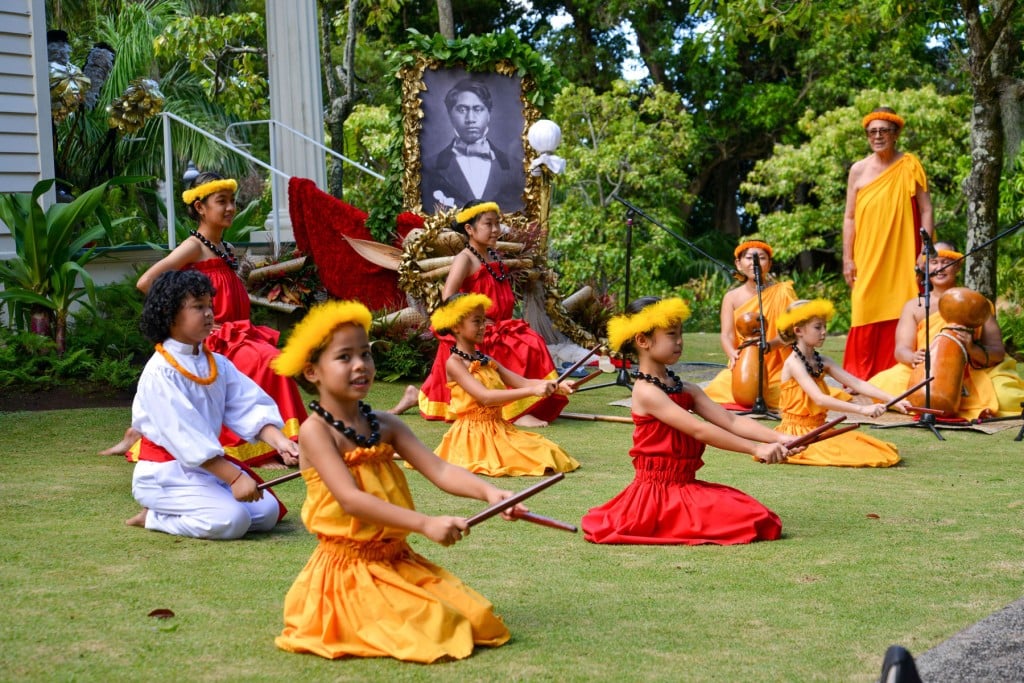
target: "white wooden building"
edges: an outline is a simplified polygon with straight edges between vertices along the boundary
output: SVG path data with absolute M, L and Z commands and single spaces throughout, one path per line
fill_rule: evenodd
M 52 137 L 50 130 L 50 105 L 44 0 L 0 0 L 0 193 L 30 191 L 40 179 L 55 177 Z M 13 240 L 7 227 L 0 221 L 0 261 L 14 256 Z

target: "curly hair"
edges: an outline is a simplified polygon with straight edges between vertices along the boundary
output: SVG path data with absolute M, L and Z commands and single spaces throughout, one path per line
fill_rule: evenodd
M 198 298 L 205 295 L 214 296 L 216 291 L 209 278 L 200 272 L 191 270 L 179 271 L 163 272 L 153 284 L 145 299 L 140 321 L 140 330 L 147 339 L 155 344 L 160 343 L 168 338 L 176 317 L 188 296 Z

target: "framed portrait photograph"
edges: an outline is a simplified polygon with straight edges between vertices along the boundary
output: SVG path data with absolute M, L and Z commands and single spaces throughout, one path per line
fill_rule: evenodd
M 463 207 L 472 200 L 495 201 L 504 213 L 528 213 L 527 187 L 529 179 L 526 169 L 529 153 L 525 144 L 527 127 L 540 115 L 522 98 L 523 82 L 514 72 L 469 72 L 460 67 L 445 68 L 428 65 L 410 76 L 415 82 L 405 89 L 409 101 L 405 102 L 405 208 L 425 216 Z

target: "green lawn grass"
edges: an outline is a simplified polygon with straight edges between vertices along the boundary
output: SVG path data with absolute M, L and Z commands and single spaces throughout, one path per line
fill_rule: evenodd
M 905 429 L 871 432 L 899 444 L 904 463 L 888 470 L 757 465 L 746 456 L 709 450 L 700 477 L 744 489 L 777 512 L 784 522 L 784 537 L 776 542 L 730 547 L 595 546 L 565 532 L 495 518 L 474 528 L 468 539 L 447 549 L 414 535 L 412 545 L 491 599 L 514 635 L 506 647 L 479 650 L 468 660 L 425 667 L 383 659 L 334 661 L 277 651 L 284 594 L 316 545 L 298 519 L 305 488 L 299 480 L 280 485 L 279 492 L 291 511 L 276 531 L 235 542 L 200 542 L 122 526 L 137 508 L 130 494 L 131 464 L 93 454 L 119 436 L 130 416 L 127 408 L 86 410 L 0 414 L 0 553 L 4 605 L 0 637 L 0 680 L 64 681 L 375 680 L 677 681 L 873 681 L 887 645 L 898 642 L 918 654 L 1023 595 L 1024 444 L 1012 441 L 1019 425 L 992 436 L 948 430 L 942 443 L 925 430 Z M 582 462 L 581 468 L 528 503 L 538 513 L 577 523 L 583 513 L 619 492 L 633 477 L 629 460 L 630 424 L 560 420 L 544 432 Z M 413 471 L 408 478 L 419 508 L 427 513 L 472 514 L 484 504 L 446 496 Z M 623 388 L 607 388 L 574 396 L 571 411 L 627 415 L 607 402 L 629 395 Z M 686 335 L 688 360 L 718 360 L 714 335 Z M 436 446 L 446 426 L 405 417 L 428 446 Z M 395 402 L 403 386 L 380 384 L 371 393 L 372 404 L 382 409 Z M 518 491 L 536 479 L 504 479 L 498 483 Z M 175 617 L 161 621 L 146 615 L 159 607 L 173 610 Z M 826 352 L 838 358 L 841 340 L 830 340 Z

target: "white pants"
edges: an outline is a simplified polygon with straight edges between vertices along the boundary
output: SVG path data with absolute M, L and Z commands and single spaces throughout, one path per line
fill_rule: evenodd
M 240 538 L 248 531 L 268 531 L 276 525 L 279 513 L 278 501 L 268 492 L 257 502 L 240 502 L 235 499 L 228 485 L 203 468 L 184 468 L 176 461 L 159 463 L 139 460 L 134 469 L 132 488 L 133 497 L 147 510 L 145 528 L 175 535 L 216 540 L 228 540 Z

